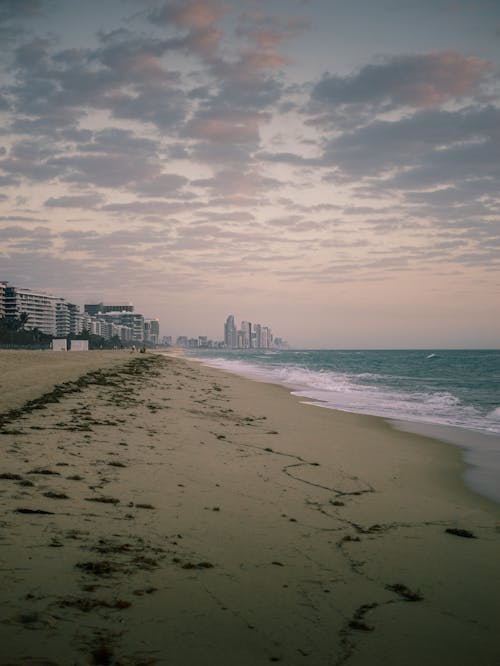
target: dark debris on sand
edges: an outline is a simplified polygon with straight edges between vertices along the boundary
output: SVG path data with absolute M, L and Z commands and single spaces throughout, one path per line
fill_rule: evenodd
M 399 583 L 394 584 L 386 585 L 386 589 L 393 592 L 397 593 L 400 597 L 406 601 L 413 602 L 419 601 L 423 600 L 423 596 L 418 592 L 414 592 L 409 589 L 406 585 Z
M 465 538 L 474 539 L 478 538 L 470 531 L 465 529 L 457 528 L 449 528 L 445 529 L 446 533 Z

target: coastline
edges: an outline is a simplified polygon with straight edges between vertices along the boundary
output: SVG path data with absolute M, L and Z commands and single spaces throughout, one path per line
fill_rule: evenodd
M 500 658 L 497 642 L 500 578 L 496 559 L 500 542 L 500 507 L 466 488 L 460 479 L 465 467 L 459 448 L 412 433 L 401 433 L 381 418 L 317 408 L 304 403 L 282 386 L 253 381 L 188 359 L 162 355 L 119 355 L 94 376 L 100 361 L 89 352 L 85 362 L 93 364 L 88 381 L 66 386 L 56 401 L 23 411 L 3 425 L 0 441 L 5 452 L 1 470 L 0 495 L 4 519 L 0 549 L 3 573 L 9 572 L 1 605 L 0 639 L 4 650 L 4 664 L 109 664 L 264 664 L 272 662 L 322 665 L 491 664 Z M 47 372 L 38 383 L 32 373 L 31 392 L 45 392 Z M 64 354 L 58 378 L 71 357 Z M 56 382 L 76 381 L 74 367 L 71 376 Z
M 500 435 L 483 433 L 453 426 L 393 419 L 387 419 L 396 429 L 447 443 L 460 449 L 466 466 L 463 475 L 464 483 L 478 494 L 500 504 L 500 488 L 499 484 L 500 474 Z
M 466 464 L 462 476 L 463 482 L 473 491 L 480 495 L 500 504 L 500 434 L 461 425 L 453 425 L 426 420 L 421 417 L 417 419 L 407 415 L 400 416 L 393 414 L 349 407 L 330 402 L 327 396 L 322 398 L 312 392 L 310 388 L 299 387 L 263 372 L 261 368 L 249 367 L 234 369 L 211 363 L 209 358 L 193 356 L 185 356 L 183 350 L 176 350 L 176 354 L 214 368 L 259 382 L 272 383 L 285 387 L 291 395 L 300 399 L 301 403 L 341 412 L 382 418 L 394 428 L 402 432 L 412 433 L 453 446 L 459 449 Z

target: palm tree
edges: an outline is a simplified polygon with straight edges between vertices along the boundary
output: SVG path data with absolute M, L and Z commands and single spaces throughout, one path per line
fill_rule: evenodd
M 29 319 L 29 314 L 25 312 L 21 312 L 18 319 L 19 323 L 19 330 L 23 330 Z
M 20 320 L 15 317 L 7 317 L 3 320 L 5 328 L 9 331 L 10 335 L 10 345 L 12 346 L 14 342 L 14 333 L 18 331 L 20 326 Z

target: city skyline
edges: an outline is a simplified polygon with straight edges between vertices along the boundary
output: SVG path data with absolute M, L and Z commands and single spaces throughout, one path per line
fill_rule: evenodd
M 13 283 L 64 295 L 71 303 L 118 301 L 123 294 L 161 320 L 163 329 L 174 336 L 201 330 L 212 339 L 220 339 L 220 324 L 231 311 L 245 312 L 283 332 L 295 348 L 431 348 L 498 347 L 500 275 L 500 3 L 483 0 L 267 0 L 87 0 L 5 0 L 0 3 L 1 56 L 0 61 L 0 277 Z

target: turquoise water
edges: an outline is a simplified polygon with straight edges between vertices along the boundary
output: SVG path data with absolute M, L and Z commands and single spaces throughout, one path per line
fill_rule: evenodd
M 488 351 L 456 350 L 432 352 L 428 351 L 347 351 L 309 350 L 264 352 L 256 350 L 244 352 L 197 352 L 196 356 L 213 365 L 245 375 L 286 385 L 296 393 L 334 408 L 406 420 L 456 426 L 480 431 L 500 434 L 500 350 Z
M 205 363 L 255 379 L 284 385 L 307 402 L 317 403 L 324 407 L 359 413 L 381 416 L 392 421 L 411 423 L 419 431 L 458 445 L 465 451 L 465 458 L 473 469 L 466 479 L 478 491 L 500 501 L 500 350 L 440 350 L 435 352 L 424 350 L 361 350 L 357 351 L 323 350 L 288 350 L 204 351 L 198 350 L 194 355 Z

